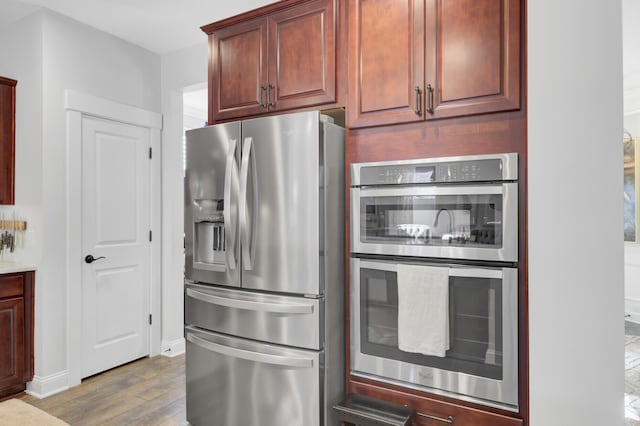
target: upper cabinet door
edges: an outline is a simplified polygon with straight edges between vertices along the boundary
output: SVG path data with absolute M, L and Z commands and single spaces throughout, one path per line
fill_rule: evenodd
M 360 127 L 418 121 L 424 119 L 424 0 L 359 0 L 349 4 L 349 90 L 347 116 L 348 127 Z
M 335 0 L 318 0 L 305 3 L 298 7 L 284 10 L 269 16 L 269 93 L 270 109 L 279 110 L 290 109 L 335 102 L 336 98 L 336 55 Z
M 210 78 L 209 93 L 211 109 L 209 116 L 210 121 L 214 121 L 258 114 L 267 111 L 266 94 L 268 64 L 267 51 L 267 18 L 261 18 L 224 28 L 210 35 Z
M 15 109 L 16 87 L 17 81 L 8 78 L 0 77 L 0 204 L 14 204 L 14 186 L 15 164 Z
M 427 119 L 467 115 L 519 109 L 520 102 L 520 0 L 426 0 L 426 84 L 431 85 L 432 90 L 425 89 L 427 98 Z

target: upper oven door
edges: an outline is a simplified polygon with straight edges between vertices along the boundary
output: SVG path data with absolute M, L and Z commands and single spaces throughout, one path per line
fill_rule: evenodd
M 351 188 L 352 225 L 351 230 L 351 252 L 356 253 L 443 258 L 517 262 L 518 205 L 517 182 L 495 184 L 422 186 L 391 186 Z

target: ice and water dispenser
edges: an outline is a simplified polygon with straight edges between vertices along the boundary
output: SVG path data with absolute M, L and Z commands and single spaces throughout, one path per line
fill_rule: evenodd
M 194 266 L 198 267 L 202 269 L 213 270 L 221 272 L 225 270 L 225 253 L 226 245 L 224 215 L 224 201 L 221 199 L 194 199 L 193 204 L 192 216 L 194 223 Z

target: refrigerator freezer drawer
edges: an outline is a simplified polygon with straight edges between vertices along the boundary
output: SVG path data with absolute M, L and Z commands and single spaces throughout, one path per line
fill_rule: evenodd
M 318 426 L 322 424 L 320 407 L 324 404 L 320 386 L 324 353 L 286 348 L 207 332 L 190 327 L 186 327 L 186 369 L 187 405 L 187 419 L 193 426 L 214 425 L 235 425 L 252 426 L 267 425 Z
M 231 290 L 215 287 L 188 283 L 185 287 L 185 316 L 186 324 L 226 334 L 273 343 L 318 350 L 323 348 L 324 325 L 324 300 L 299 297 L 281 296 L 236 290 Z

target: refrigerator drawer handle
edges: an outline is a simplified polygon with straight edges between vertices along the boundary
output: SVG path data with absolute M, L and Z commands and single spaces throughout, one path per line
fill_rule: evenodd
M 291 304 L 251 301 L 227 298 L 204 293 L 193 289 L 186 289 L 187 296 L 209 303 L 232 308 L 276 313 L 297 314 L 312 314 L 314 311 L 314 306 L 311 304 Z
M 193 334 L 187 333 L 187 340 L 200 347 L 207 350 L 231 357 L 243 359 L 255 362 L 301 368 L 313 368 L 313 359 L 311 358 L 284 356 L 275 355 L 235 348 L 208 341 Z

